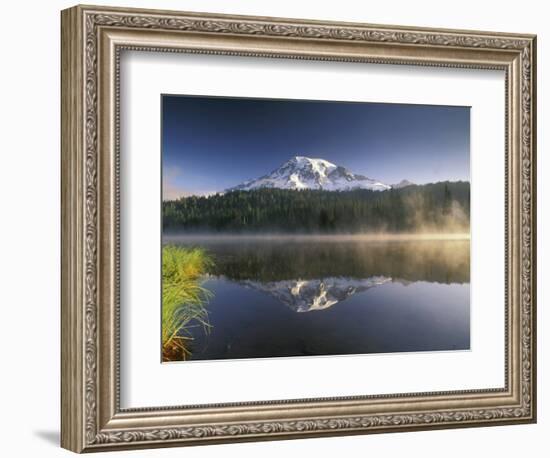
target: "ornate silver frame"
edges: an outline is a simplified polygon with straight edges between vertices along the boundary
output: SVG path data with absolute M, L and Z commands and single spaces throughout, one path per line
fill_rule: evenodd
M 85 6 L 78 6 L 62 11 L 62 406 L 61 446 L 77 452 L 257 440 L 262 440 L 535 422 L 536 416 L 536 239 L 535 88 L 536 36 L 526 35 L 342 23 Z M 505 388 L 498 389 L 293 400 L 232 404 L 121 410 L 119 403 L 118 344 L 118 186 L 119 58 L 122 49 L 162 52 L 204 53 L 297 59 L 422 65 L 504 70 L 506 75 L 506 224 L 506 341 Z

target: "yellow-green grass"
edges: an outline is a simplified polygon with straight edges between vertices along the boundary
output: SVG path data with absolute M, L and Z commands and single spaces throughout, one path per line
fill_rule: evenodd
M 201 278 L 213 264 L 212 257 L 199 247 L 192 248 L 167 245 L 162 248 L 162 334 L 163 356 L 164 361 L 188 359 L 189 353 L 186 343 L 191 337 L 190 326 L 202 326 L 206 331 L 209 327 L 208 313 L 205 307 L 211 297 L 212 293 L 201 286 Z

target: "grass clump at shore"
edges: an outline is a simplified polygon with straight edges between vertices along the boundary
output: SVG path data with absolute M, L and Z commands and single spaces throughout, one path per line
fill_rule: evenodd
M 211 292 L 201 286 L 200 279 L 213 264 L 213 259 L 204 249 L 197 247 L 192 248 L 167 245 L 162 248 L 162 347 L 163 361 L 184 360 L 190 355 L 186 342 L 191 339 L 189 327 L 198 325 L 208 329 L 209 325 L 206 305 L 212 296 Z

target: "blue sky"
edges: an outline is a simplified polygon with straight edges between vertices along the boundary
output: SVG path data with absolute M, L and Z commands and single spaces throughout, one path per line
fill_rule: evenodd
M 418 184 L 447 180 L 469 180 L 470 120 L 470 107 L 366 103 L 162 95 L 162 142 L 163 198 L 168 199 L 183 195 L 208 194 L 228 188 L 270 172 L 294 156 L 306 156 L 324 159 L 347 168 L 351 171 L 391 184 L 407 179 Z

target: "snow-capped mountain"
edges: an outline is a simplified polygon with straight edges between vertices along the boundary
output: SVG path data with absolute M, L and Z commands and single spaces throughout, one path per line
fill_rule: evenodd
M 244 287 L 264 292 L 268 294 L 284 304 L 294 311 L 298 313 L 322 310 L 326 309 L 346 299 L 355 294 L 363 292 L 369 289 L 392 281 L 391 278 L 379 276 L 362 279 L 339 277 L 332 277 L 320 279 L 302 280 L 290 280 L 269 282 L 247 281 L 240 282 Z
M 391 186 L 374 179 L 361 175 L 352 173 L 347 169 L 323 159 L 295 156 L 270 173 L 254 180 L 250 180 L 227 190 L 227 192 L 239 190 L 249 190 L 261 188 L 298 189 L 319 189 L 331 191 L 339 191 L 355 189 L 367 189 L 380 191 L 390 189 Z

